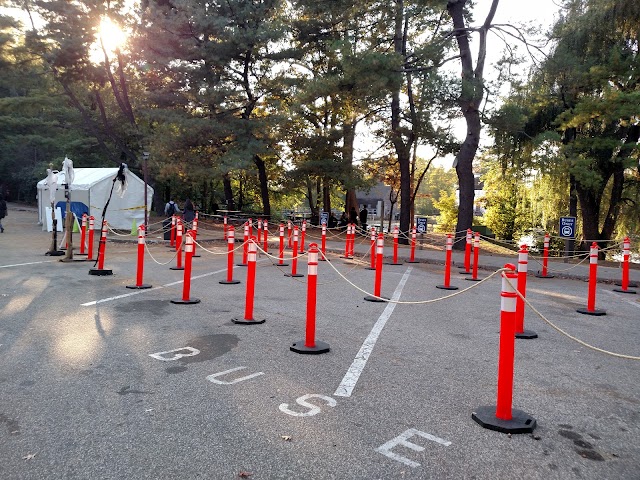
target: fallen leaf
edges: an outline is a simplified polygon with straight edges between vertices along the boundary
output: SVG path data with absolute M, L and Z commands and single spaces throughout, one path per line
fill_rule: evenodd
M 35 453 L 31 454 L 32 453 L 27 454 L 26 456 L 22 457 L 24 461 L 25 460 L 29 460 L 33 459 L 36 455 Z
M 292 437 L 287 435 L 284 435 L 280 437 L 285 441 L 291 441 Z
M 251 476 L 253 474 L 250 472 L 242 471 L 238 473 L 238 477 L 243 478 L 247 478 Z

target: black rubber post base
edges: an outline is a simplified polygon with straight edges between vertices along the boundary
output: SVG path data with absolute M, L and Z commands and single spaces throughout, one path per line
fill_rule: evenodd
M 638 284 L 630 281 L 628 284 L 628 287 L 631 288 L 637 288 L 638 286 Z M 614 285 L 618 286 L 622 286 L 622 285 L 621 281 L 616 281 L 618 282 L 614 282 Z
M 219 281 L 219 284 L 227 285 L 238 284 L 241 282 L 238 280 L 230 280 L 232 281 L 222 280 L 224 281 Z
M 76 255 L 78 254 L 74 254 L 73 262 L 85 262 L 90 260 L 87 258 L 76 258 Z
M 458 271 L 460 272 L 459 273 L 464 275 L 465 274 L 470 275 L 472 274 L 472 270 L 467 271 L 462 269 Z
M 88 273 L 89 275 L 100 276 L 106 276 L 113 275 L 113 273 L 111 269 L 105 269 L 91 268 Z
M 299 273 L 294 274 L 288 273 L 284 274 L 285 277 L 304 277 L 304 275 Z
M 55 251 L 49 251 L 45 253 L 45 256 L 61 256 L 66 254 L 66 252 L 65 251 L 57 250 Z
M 300 340 L 302 341 L 295 342 L 290 348 L 291 351 L 301 354 L 307 354 L 314 355 L 326 353 L 330 351 L 330 346 L 326 342 L 316 341 L 314 347 L 309 347 L 305 346 L 305 340 Z
M 407 263 L 420 263 L 419 261 L 415 260 L 411 261 L 411 260 L 404 262 Z
M 436 288 L 446 290 L 458 290 L 458 287 L 449 285 L 450 286 L 441 285 L 437 285 Z
M 366 270 L 371 270 L 375 271 L 377 269 L 374 267 L 370 267 L 371 266 L 363 268 Z
M 354 257 L 352 256 L 345 256 L 343 255 L 338 258 L 341 258 L 351 260 L 353 260 Z
M 175 304 L 197 304 L 201 302 L 201 300 L 199 299 L 192 298 L 185 300 L 181 298 L 177 299 L 173 299 L 169 301 L 172 303 Z
M 236 263 L 236 266 L 246 266 L 244 267 L 248 266 L 248 263 Z
M 626 289 L 628 290 L 617 289 L 613 289 L 612 291 L 620 293 L 633 294 L 635 294 L 638 293 L 634 290 Z
M 192 258 L 199 258 L 202 256 L 198 254 L 194 254 L 193 253 Z
M 285 263 L 287 262 L 281 264 L 277 263 L 274 263 L 273 266 L 280 267 L 285 267 L 289 266 L 289 263 Z
M 403 265 L 403 263 L 401 262 L 384 262 L 385 265 Z
M 260 320 L 248 319 L 232 319 L 231 321 L 236 324 L 243 325 L 261 324 L 265 323 L 265 319 Z
M 480 278 L 466 277 L 465 280 L 470 281 L 479 281 L 483 279 Z
M 583 314 L 595 316 L 602 316 L 606 315 L 606 311 L 602 310 L 595 309 L 593 310 L 589 310 L 585 308 L 580 308 L 575 310 L 578 311 L 576 312 Z
M 75 256 L 88 256 L 88 253 L 74 253 Z
M 170 270 L 183 270 L 186 268 L 182 267 L 170 267 Z
M 535 277 L 540 278 L 556 278 L 554 277 L 556 276 L 547 274 L 548 275 L 543 275 L 539 273 L 535 275 Z
M 512 409 L 512 420 L 504 420 L 500 419 L 495 416 L 496 406 L 480 406 L 472 414 L 472 419 L 485 428 L 503 433 L 512 434 L 532 433 L 538 424 L 534 418 L 522 411 L 516 409 Z
M 386 298 L 381 298 L 373 296 L 366 296 L 368 297 L 364 297 L 365 302 L 366 301 L 373 302 L 386 302 L 389 300 Z
M 148 284 L 144 284 L 140 285 L 127 285 L 126 288 L 129 289 L 147 289 L 152 288 L 152 285 Z
M 524 339 L 533 339 L 538 338 L 538 334 L 534 332 L 529 330 L 523 329 L 523 331 L 521 332 L 516 332 L 515 334 L 515 338 Z

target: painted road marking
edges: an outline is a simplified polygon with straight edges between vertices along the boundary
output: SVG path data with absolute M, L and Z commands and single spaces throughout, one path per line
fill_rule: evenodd
M 302 417 L 314 416 L 323 410 L 319 407 L 306 401 L 307 399 L 316 398 L 324 400 L 329 407 L 335 407 L 337 404 L 336 400 L 328 396 L 317 394 L 306 394 L 296 399 L 296 403 L 310 410 L 306 412 L 297 412 L 289 409 L 289 404 L 285 403 L 279 405 L 279 408 L 282 412 L 293 416 Z
M 638 308 L 640 308 L 640 303 L 639 303 L 635 301 L 628 300 L 625 298 L 621 296 L 624 295 L 629 295 L 627 294 L 619 294 L 613 291 L 609 290 L 603 290 L 606 292 L 615 296 L 629 304 L 634 306 Z
M 167 351 L 148 354 L 153 358 L 163 361 L 172 361 L 177 360 L 184 357 L 188 357 L 197 355 L 201 352 L 197 349 L 192 347 L 187 346 Z M 175 353 L 173 352 L 186 351 L 190 353 L 177 353 L 169 357 L 165 357 L 166 354 Z
M 41 261 L 24 263 L 8 265 L 1 265 L 0 268 L 5 268 L 21 266 L 37 264 L 48 263 L 54 262 L 54 260 L 51 260 L 47 261 Z
M 152 291 L 168 287 L 180 284 L 184 282 L 185 279 L 170 283 L 144 290 L 138 290 L 128 293 L 107 298 L 89 302 L 81 304 L 81 306 L 90 306 L 111 301 L 132 296 L 138 294 Z M 228 271 L 227 268 L 191 277 L 192 280 L 198 279 Z
M 264 374 L 264 372 L 259 372 L 242 377 L 240 377 L 230 381 L 218 380 L 217 377 L 223 376 L 230 373 L 247 368 L 248 367 L 241 366 L 237 367 L 210 375 L 205 378 L 210 381 L 217 384 L 224 385 L 232 385 Z
M 420 466 L 420 463 L 416 462 L 391 451 L 396 445 L 401 445 L 417 452 L 421 452 L 425 450 L 425 448 L 408 441 L 409 437 L 418 436 L 437 443 L 444 446 L 449 446 L 453 443 L 451 442 L 413 428 L 410 428 L 398 436 L 377 448 L 376 451 L 390 458 L 413 468 Z
M 373 327 L 370 333 L 363 343 L 353 362 L 333 395 L 343 397 L 349 397 L 351 395 L 381 332 L 396 306 L 396 303 L 388 303 L 385 309 Z M 392 302 L 397 301 L 400 297 L 403 288 L 407 281 L 412 270 L 412 267 L 408 267 L 395 290 L 391 299 Z

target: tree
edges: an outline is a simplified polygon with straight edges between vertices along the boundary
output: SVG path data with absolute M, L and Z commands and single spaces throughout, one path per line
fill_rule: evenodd
M 486 42 L 488 33 L 500 0 L 493 0 L 488 14 L 481 27 L 472 29 L 467 26 L 466 8 L 468 0 L 448 0 L 447 10 L 452 19 L 453 27 L 451 34 L 457 42 L 462 71 L 458 104 L 466 123 L 466 135 L 455 158 L 455 166 L 458 177 L 459 191 L 460 191 L 458 217 L 456 228 L 456 239 L 462 238 L 466 230 L 473 225 L 474 185 L 473 160 L 478 149 L 480 140 L 481 126 L 480 108 L 484 95 L 484 71 L 486 56 Z M 479 35 L 478 54 L 474 65 L 469 37 L 470 31 L 476 31 Z M 463 242 L 455 242 L 454 247 L 460 249 L 464 248 Z

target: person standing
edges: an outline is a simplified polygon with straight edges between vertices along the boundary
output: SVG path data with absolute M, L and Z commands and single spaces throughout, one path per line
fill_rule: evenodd
M 349 222 L 352 224 L 357 225 L 358 223 L 358 213 L 355 208 L 356 207 L 352 206 L 349 212 Z
M 368 213 L 368 209 L 367 211 L 366 206 L 363 206 L 363 207 L 359 214 L 359 217 L 362 231 L 365 232 L 367 231 Z
M 170 200 L 165 206 L 164 212 L 167 217 L 171 217 L 173 215 L 181 212 L 178 206 L 173 199 L 172 197 Z
M 0 233 L 4 233 L 4 228 L 2 225 L 2 219 L 7 216 L 7 205 L 1 193 L 0 196 Z
M 185 201 L 184 206 L 184 213 L 183 217 L 184 221 L 189 223 L 193 222 L 193 221 L 195 217 L 195 209 L 194 205 L 188 197 Z

